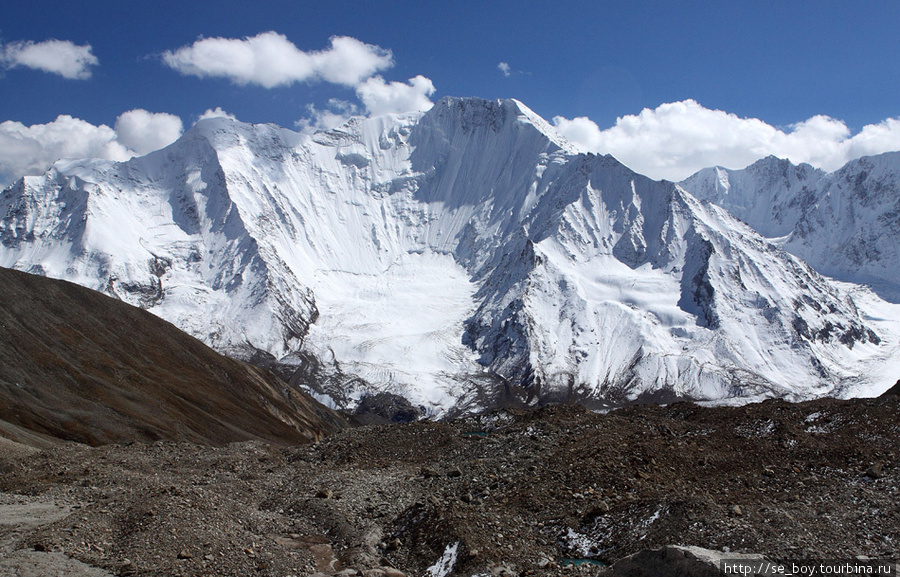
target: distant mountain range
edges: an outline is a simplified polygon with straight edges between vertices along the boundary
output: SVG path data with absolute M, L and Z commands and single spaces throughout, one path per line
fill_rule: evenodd
M 742 170 L 731 171 L 718 167 L 702 170 L 680 184 L 699 199 L 721 205 L 779 246 L 806 261 L 820 272 L 841 280 L 868 285 L 893 302 L 900 301 L 900 152 L 891 152 L 876 156 L 860 158 L 829 174 L 808 165 L 795 166 L 786 160 L 768 157 Z
M 635 173 L 611 157 L 579 153 L 547 123 L 518 101 L 445 98 L 425 113 L 355 119 L 336 129 L 307 137 L 272 125 L 248 125 L 225 117 L 201 120 L 170 147 L 123 163 L 93 160 L 60 161 L 43 176 L 23 178 L 0 196 L 0 266 L 69 280 L 147 309 L 228 355 L 296 370 L 295 379 L 328 405 L 351 409 L 378 392 L 403 399 L 425 415 L 446 416 L 503 405 L 571 401 L 602 408 L 642 400 L 691 399 L 724 403 L 775 396 L 791 398 L 881 393 L 897 380 L 900 309 L 860 286 L 830 279 L 871 284 L 885 299 L 900 296 L 897 252 L 900 152 L 857 160 L 832 174 L 770 158 L 741 171 L 708 168 L 681 183 L 657 182 Z

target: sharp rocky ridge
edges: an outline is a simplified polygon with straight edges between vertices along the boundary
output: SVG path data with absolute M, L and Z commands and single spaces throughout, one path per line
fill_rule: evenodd
M 644 400 L 690 399 L 720 402 L 879 392 L 897 380 L 889 357 L 900 333 L 897 310 L 858 286 L 832 282 L 786 250 L 816 241 L 797 232 L 825 222 L 823 203 L 804 208 L 804 187 L 794 187 L 778 225 L 791 230 L 792 240 L 778 245 L 756 233 L 747 214 L 763 214 L 773 203 L 764 198 L 739 220 L 726 210 L 737 206 L 712 195 L 721 189 L 650 180 L 609 157 L 578 153 L 548 124 L 518 101 L 444 98 L 428 112 L 351 120 L 337 129 L 306 136 L 271 125 L 249 125 L 225 117 L 201 120 L 170 147 L 127 162 L 59 161 L 43 176 L 22 178 L 0 197 L 0 265 L 72 281 L 144 307 L 227 354 L 296 369 L 294 378 L 332 406 L 352 408 L 378 392 L 405 398 L 422 414 L 446 416 L 504 405 L 573 401 L 600 408 Z M 795 167 L 818 181 L 827 178 L 809 167 Z M 898 166 L 895 156 L 864 162 Z M 850 173 L 840 181 L 861 195 Z
M 772 157 L 765 158 L 742 170 L 729 170 L 719 167 L 704 169 L 682 182 L 682 186 L 700 198 L 723 206 L 777 245 L 806 261 L 822 273 L 844 281 L 869 285 L 883 297 L 893 302 L 900 301 L 900 213 L 900 152 L 888 152 L 880 155 L 855 159 L 833 173 L 825 173 L 806 164 L 794 165 L 789 161 Z

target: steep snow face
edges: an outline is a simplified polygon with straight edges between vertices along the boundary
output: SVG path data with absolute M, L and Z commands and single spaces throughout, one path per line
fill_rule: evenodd
M 854 160 L 821 181 L 815 203 L 804 212 L 793 232 L 784 244 L 784 248 L 813 264 L 822 273 L 852 282 L 869 284 L 882 295 L 895 302 L 900 302 L 900 190 L 900 151 Z
M 297 378 L 334 406 L 353 407 L 367 394 L 384 391 L 403 396 L 434 416 L 510 403 L 573 399 L 603 407 L 642 398 L 718 400 L 776 395 L 800 398 L 855 384 L 858 391 L 882 387 L 863 376 L 860 361 L 876 362 L 897 340 L 894 322 L 865 320 L 849 297 L 796 259 L 769 244 L 722 209 L 700 202 L 679 186 L 638 176 L 610 157 L 576 154 L 554 129 L 519 102 L 445 98 L 426 113 L 355 119 L 337 129 L 307 137 L 274 126 L 245 124 L 222 118 L 200 121 L 171 147 L 127 162 L 60 162 L 43 177 L 26 177 L 0 198 L 0 264 L 74 281 L 141 305 L 223 351 L 240 356 L 267 355 L 298 368 Z
M 510 240 L 483 287 L 501 287 L 486 296 L 466 335 L 494 371 L 522 385 L 530 398 L 618 404 L 639 399 L 696 399 L 757 398 L 774 395 L 795 398 L 828 392 L 837 384 L 859 379 L 858 360 L 882 355 L 881 337 L 866 326 L 852 302 L 804 263 L 774 247 L 722 209 L 700 202 L 677 186 L 636 175 L 610 157 L 576 157 L 551 185 L 523 225 L 528 234 Z
M 868 284 L 883 296 L 897 302 L 900 298 L 900 270 L 897 266 L 900 237 L 900 151 L 852 161 L 834 173 L 826 174 L 807 165 L 794 166 L 788 161 L 769 157 L 739 171 L 726 171 L 720 168 L 704 169 L 680 184 L 699 198 L 722 206 L 791 253 L 805 260 L 822 273 L 849 282 Z
M 265 250 L 249 232 L 245 216 L 249 211 L 234 201 L 228 179 L 209 140 L 198 131 L 190 131 L 179 142 L 162 151 L 121 164 L 102 161 L 60 162 L 43 177 L 26 177 L 0 198 L 0 236 L 4 249 L 0 254 L 1 265 L 69 280 L 147 308 L 221 350 L 239 353 L 259 349 L 282 353 L 296 348 L 316 314 L 311 294 L 288 269 L 271 271 L 269 265 L 279 263 L 264 259 Z M 250 212 L 250 226 L 260 216 Z
M 731 171 L 720 167 L 703 169 L 682 182 L 682 186 L 700 200 L 707 201 L 723 207 L 767 238 L 783 237 L 791 233 L 802 216 L 816 201 L 817 185 L 826 173 L 807 164 L 796 166 L 789 161 L 771 156 L 760 160 L 744 169 Z

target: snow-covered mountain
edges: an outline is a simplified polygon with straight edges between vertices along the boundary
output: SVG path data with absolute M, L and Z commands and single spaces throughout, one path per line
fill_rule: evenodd
M 730 170 L 720 167 L 714 167 L 703 169 L 679 184 L 699 199 L 719 205 L 750 225 L 763 236 L 769 238 L 784 237 L 792 232 L 803 215 L 816 201 L 817 186 L 826 173 L 807 164 L 794 165 L 790 161 L 769 156 L 754 163 L 742 170 Z
M 838 287 L 716 205 L 702 202 L 677 185 L 637 175 L 611 157 L 578 154 L 547 123 L 518 101 L 445 98 L 425 113 L 355 119 L 337 129 L 307 137 L 270 125 L 249 125 L 225 118 L 203 119 L 169 148 L 127 162 L 63 161 L 41 177 L 25 177 L 0 197 L 0 265 L 71 280 L 145 307 L 223 351 L 243 357 L 264 354 L 299 368 L 298 375 L 331 404 L 350 407 L 377 390 L 398 394 L 436 416 L 509 402 L 576 400 L 600 406 L 640 399 L 690 398 L 717 401 L 778 395 L 798 398 L 842 390 L 885 389 L 896 380 L 885 361 L 897 344 L 897 313 L 879 319 L 861 312 L 850 287 Z M 866 306 L 879 301 L 863 293 Z
M 803 259 L 822 273 L 849 282 L 869 284 L 883 296 L 895 302 L 900 301 L 900 151 L 853 160 L 837 171 L 828 174 L 804 164 L 796 166 L 788 161 L 769 157 L 741 170 L 730 171 L 719 167 L 702 170 L 680 184 L 699 198 L 724 207 L 787 251 Z

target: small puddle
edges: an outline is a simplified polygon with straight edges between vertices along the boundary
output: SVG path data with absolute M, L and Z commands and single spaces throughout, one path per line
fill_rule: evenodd
M 485 437 L 489 434 L 488 433 L 484 431 L 471 431 L 467 432 L 463 433 L 464 436 L 473 437 Z

